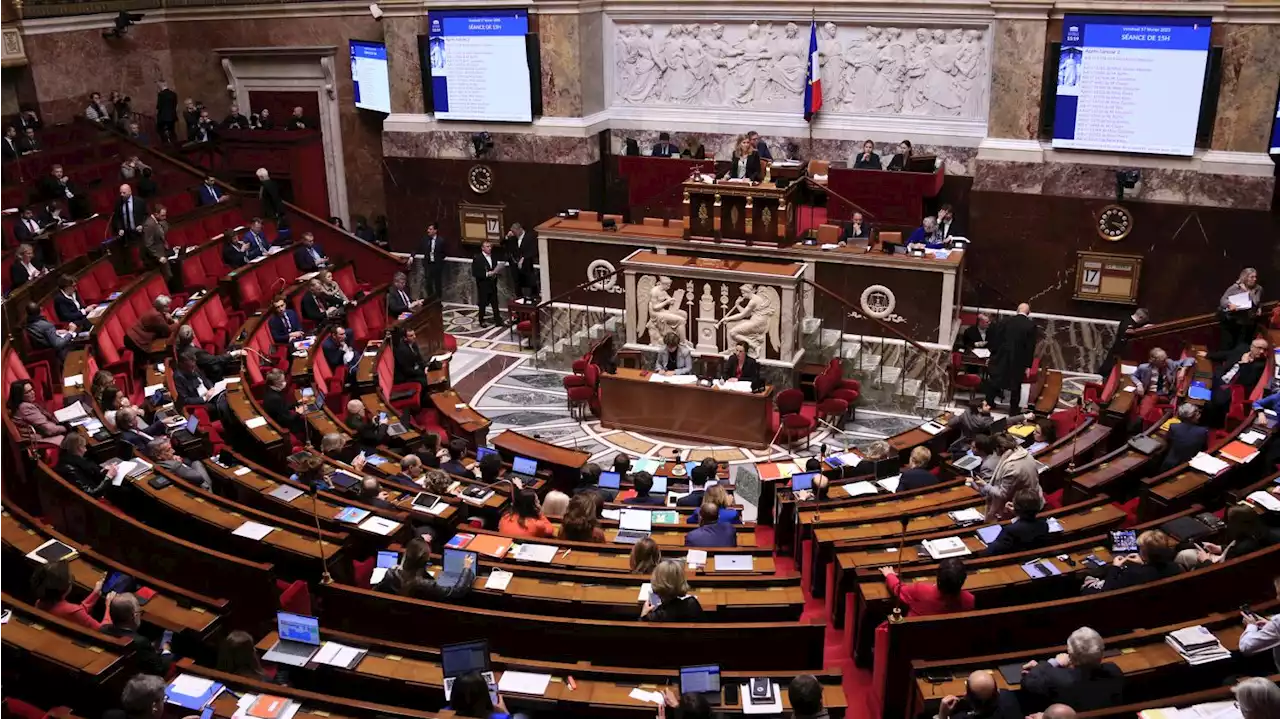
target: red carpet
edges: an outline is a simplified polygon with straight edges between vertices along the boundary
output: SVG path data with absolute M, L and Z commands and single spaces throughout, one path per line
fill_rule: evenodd
M 872 678 L 871 672 L 855 667 L 844 644 L 843 633 L 828 626 L 824 648 L 825 664 L 826 669 L 837 669 L 842 672 L 844 689 L 849 706 L 846 715 L 850 719 L 871 719 L 877 715 L 866 703 Z M 824 622 L 825 611 L 823 598 L 812 597 L 805 588 L 805 609 L 802 615 L 802 622 Z M 790 556 L 774 555 L 777 573 L 782 576 L 790 576 L 800 574 L 794 560 Z M 758 546 L 769 546 L 774 544 L 773 527 L 758 525 L 756 531 Z

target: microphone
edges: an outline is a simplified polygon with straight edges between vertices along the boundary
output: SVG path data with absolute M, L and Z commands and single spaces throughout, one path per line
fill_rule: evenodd
M 909 517 L 905 515 L 899 518 L 901 529 L 899 540 L 897 556 L 897 560 L 894 567 L 894 574 L 899 575 L 901 566 L 903 559 L 903 551 L 905 544 L 905 538 L 909 521 Z M 904 617 L 902 611 L 902 603 L 900 595 L 900 585 L 899 590 L 893 592 L 894 602 L 894 607 L 888 621 L 895 624 L 904 621 Z
M 328 569 L 326 556 L 323 544 L 323 534 L 319 521 L 318 496 L 321 486 L 322 478 L 318 476 L 315 480 L 307 481 L 307 491 L 311 496 L 313 504 L 313 517 L 317 534 L 316 536 L 322 564 L 322 575 L 320 581 L 321 585 L 329 585 L 333 583 L 333 579 Z

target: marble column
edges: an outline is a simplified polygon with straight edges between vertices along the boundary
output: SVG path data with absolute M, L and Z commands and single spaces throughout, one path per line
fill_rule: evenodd
M 543 115 L 557 117 L 580 117 L 583 113 L 582 80 L 583 62 L 582 64 L 579 16 L 566 14 L 538 14 L 538 21 L 542 74 Z
M 987 136 L 1025 140 L 1037 139 L 1041 105 L 1040 100 L 1048 19 L 1026 19 L 1002 18 L 997 10 L 997 18 L 993 27 L 994 34 L 990 104 Z
M 426 16 L 388 16 L 382 20 L 384 39 L 387 49 L 392 113 L 424 113 L 421 62 L 418 49 L 417 36 L 426 32 Z
M 1276 79 L 1280 74 L 1280 24 L 1228 24 L 1224 26 L 1222 44 L 1223 48 L 1222 69 L 1217 114 L 1211 146 L 1213 150 L 1266 153 L 1276 100 Z

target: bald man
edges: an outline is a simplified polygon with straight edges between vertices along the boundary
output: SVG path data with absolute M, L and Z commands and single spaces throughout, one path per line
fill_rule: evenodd
M 112 233 L 117 241 L 117 250 L 140 241 L 143 226 L 148 218 L 148 210 L 144 200 L 133 195 L 132 187 L 126 183 L 119 186 L 119 197 L 114 208 L 110 225 Z M 122 251 L 122 263 L 128 265 L 132 260 L 130 252 Z M 131 271 L 137 268 L 126 267 Z
M 1024 302 L 1018 306 L 1016 315 L 1002 320 L 995 326 L 992 339 L 993 349 L 985 391 L 987 402 L 994 406 L 999 395 L 1006 391 L 1011 393 L 1009 414 L 1014 415 L 1020 412 L 1022 382 L 1034 359 L 1036 350 L 1036 327 L 1030 316 L 1030 305 Z
M 966 695 L 962 698 L 951 694 L 943 698 L 935 719 L 1023 719 L 1024 715 L 1014 693 L 998 689 L 994 674 L 988 670 L 979 670 L 971 673 L 968 678 Z

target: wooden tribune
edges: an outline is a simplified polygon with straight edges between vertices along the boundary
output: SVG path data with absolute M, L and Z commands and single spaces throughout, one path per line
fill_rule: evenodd
M 686 182 L 683 187 L 685 196 L 685 239 L 692 239 L 781 246 L 790 245 L 795 239 L 795 227 L 794 196 L 799 185 L 790 185 L 784 188 L 762 184 L 755 184 Z
M 649 373 L 641 370 L 619 368 L 615 374 L 601 374 L 600 379 L 601 426 L 685 437 L 718 444 L 733 444 L 757 448 L 767 448 L 771 438 L 770 425 L 771 387 L 760 393 L 745 393 L 692 385 L 679 385 L 649 381 Z

